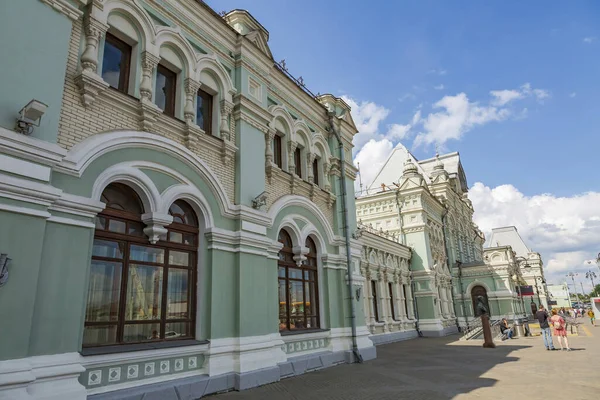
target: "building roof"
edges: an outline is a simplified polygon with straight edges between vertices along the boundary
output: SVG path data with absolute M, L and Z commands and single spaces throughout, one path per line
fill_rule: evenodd
M 509 226 L 507 227 L 493 228 L 487 247 L 506 246 L 511 246 L 517 256 L 525 257 L 532 251 L 527 246 L 519 234 L 515 226 Z
M 428 185 L 431 184 L 431 175 L 438 160 L 437 156 L 435 157 L 419 161 L 403 144 L 399 143 L 392 151 L 372 182 L 367 188 L 367 194 L 373 194 L 380 191 L 383 184 L 389 186 L 399 182 L 402 175 L 405 162 L 409 157 L 417 166 L 417 170 L 423 177 Z M 461 188 L 465 193 L 468 189 L 465 172 L 460 161 L 460 156 L 458 152 L 454 152 L 438 156 L 440 161 L 443 163 L 445 169 L 451 178 L 456 178 L 460 183 Z
M 402 175 L 405 162 L 410 157 L 413 162 L 417 165 L 418 171 L 425 179 L 427 183 L 430 183 L 429 176 L 419 164 L 418 161 L 405 146 L 399 143 L 392 151 L 372 182 L 367 188 L 367 193 L 372 194 L 381 190 L 382 184 L 389 186 L 399 182 Z

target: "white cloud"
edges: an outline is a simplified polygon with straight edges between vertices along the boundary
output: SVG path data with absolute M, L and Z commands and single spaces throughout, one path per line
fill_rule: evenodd
M 391 140 L 396 141 L 406 138 L 406 137 L 410 130 L 411 126 L 410 124 L 405 125 L 397 124 L 393 124 L 389 125 L 388 130 L 386 136 L 388 138 Z
M 384 138 L 384 139 L 377 141 L 372 139 L 364 145 L 356 155 L 354 159 L 354 164 L 358 167 L 360 163 L 360 174 L 364 189 L 372 182 L 375 176 L 389 155 L 394 146 L 390 140 Z M 360 190 L 358 178 L 355 185 L 357 191 Z
M 519 99 L 523 97 L 522 93 L 516 90 L 494 90 L 489 93 L 495 98 L 492 100 L 492 104 L 502 106 L 514 100 Z
M 362 147 L 362 146 L 375 136 L 377 135 L 380 123 L 389 115 L 389 110 L 383 106 L 382 106 L 370 101 L 362 101 L 359 103 L 353 99 L 347 96 L 342 96 L 342 98 L 351 108 L 352 116 L 359 133 L 354 138 L 354 145 L 358 148 Z
M 413 94 L 411 93 L 407 93 L 398 98 L 399 103 L 400 102 L 403 102 L 407 100 L 415 100 L 416 98 L 417 97 Z
M 493 121 L 500 121 L 506 119 L 510 114 L 509 109 L 502 109 L 492 106 L 481 106 L 475 102 L 470 102 L 465 93 L 460 93 L 454 96 L 445 96 L 432 106 L 435 109 L 443 109 L 443 111 L 432 113 L 423 119 L 423 127 L 425 131 L 418 134 L 415 140 L 415 146 L 428 145 L 434 143 L 442 144 L 451 139 L 460 139 L 462 135 L 476 126 L 486 124 Z
M 573 92 L 569 94 L 570 99 L 571 98 L 575 98 L 577 94 L 576 92 Z
M 594 37 L 584 37 L 583 40 L 584 43 L 590 44 L 596 40 L 598 38 Z
M 438 75 L 443 76 L 447 74 L 447 70 L 446 70 L 442 68 L 435 68 L 430 70 L 426 73 L 430 74 L 434 74 Z
M 490 103 L 497 106 L 503 106 L 515 100 L 522 99 L 529 97 L 533 97 L 539 101 L 550 97 L 550 93 L 544 89 L 540 89 L 532 88 L 530 83 L 524 83 L 519 89 L 501 90 L 494 90 L 490 91 L 490 95 L 494 98 Z
M 432 87 L 436 90 L 442 90 L 446 87 L 442 84 Z
M 541 253 L 544 261 L 547 281 L 556 283 L 564 281 L 566 273 L 572 271 L 580 274 L 577 280 L 583 282 L 587 291 L 592 285 L 584 279 L 585 271 L 596 268 L 594 264 L 590 265 L 587 261 L 595 258 L 600 249 L 598 242 L 600 235 L 600 192 L 590 192 L 568 197 L 559 197 L 549 194 L 526 196 L 512 185 L 503 185 L 491 188 L 477 181 L 469 191 L 469 195 L 475 210 L 474 220 L 489 238 L 492 228 L 512 225 L 516 226 L 520 234 L 532 250 Z

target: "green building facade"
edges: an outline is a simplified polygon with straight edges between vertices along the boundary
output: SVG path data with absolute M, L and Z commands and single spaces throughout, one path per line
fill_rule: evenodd
M 1 48 L 12 57 L 1 57 L 0 130 L 0 252 L 8 256 L 8 280 L 0 289 L 0 399 L 135 399 L 148 391 L 163 399 L 194 398 L 223 390 L 248 388 L 312 370 L 376 355 L 365 320 L 362 297 L 348 294 L 361 288 L 361 242 L 350 237 L 350 251 L 346 253 L 346 236 L 356 230 L 354 198 L 343 201 L 341 189 L 352 192 L 356 171 L 351 162 L 352 136 L 357 132 L 346 103 L 332 95 L 314 96 L 274 60 L 268 45 L 269 32 L 245 10 L 220 15 L 196 0 L 22 0 L 0 5 Z M 25 121 L 19 112 L 33 99 L 47 106 L 40 121 Z M 28 15 L 28 29 L 19 25 L 23 15 Z

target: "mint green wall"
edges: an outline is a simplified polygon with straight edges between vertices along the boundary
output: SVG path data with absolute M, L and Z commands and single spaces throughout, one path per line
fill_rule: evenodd
M 30 342 L 29 356 L 80 351 L 84 319 L 93 235 L 94 229 L 47 222 L 45 231 L 41 263 Z
M 434 310 L 436 306 L 433 302 L 433 298 L 429 296 L 417 296 L 416 299 L 418 315 L 420 319 L 431 319 L 435 318 L 435 314 Z
M 156 171 L 149 169 L 141 168 L 139 169 L 150 178 L 156 186 L 159 192 L 163 193 L 168 187 L 182 183 L 176 179 L 171 176 L 165 174 L 161 172 Z
M 236 144 L 241 151 L 237 152 L 236 157 L 236 204 L 252 205 L 252 200 L 265 190 L 265 163 L 264 159 L 265 149 L 265 138 L 262 132 L 239 119 L 236 123 Z
M 190 180 L 204 195 L 209 205 L 217 226 L 226 229 L 235 229 L 236 224 L 234 220 L 221 217 L 221 212 L 219 206 L 220 200 L 215 196 L 207 183 L 193 167 L 169 154 L 152 149 L 134 148 L 125 148 L 116 150 L 103 155 L 92 162 L 85 171 L 81 178 L 58 173 L 53 173 L 51 182 L 53 186 L 63 189 L 65 192 L 86 197 L 90 196 L 92 191 L 93 185 L 98 176 L 105 170 L 111 166 L 124 161 L 138 160 L 143 161 L 151 161 L 170 168 L 180 173 Z
M 28 356 L 28 350 L 38 283 L 38 277 L 44 237 L 45 219 L 11 212 L 0 211 L 0 252 L 7 254 L 12 260 L 9 266 L 9 278 L 7 282 L 0 290 L 0 345 L 0 360 L 22 358 Z
M 239 288 L 239 294 L 237 307 L 238 313 L 238 336 L 255 336 L 278 332 L 278 295 L 277 290 L 278 286 L 277 261 L 260 256 L 248 254 L 238 254 L 237 259 L 237 269 Z
M 411 271 L 421 271 L 425 270 L 429 267 L 430 263 L 430 250 L 427 242 L 425 236 L 424 232 L 406 233 L 406 243 L 412 244 L 413 250 L 411 260 Z
M 349 229 L 350 233 L 353 233 L 356 229 L 357 224 L 356 221 L 356 207 L 354 193 L 355 188 L 354 187 L 354 181 L 346 177 L 347 208 Z
M 238 279 L 236 254 L 217 250 L 210 250 L 211 255 L 210 259 L 211 263 L 206 266 L 210 271 L 210 275 L 206 278 L 210 285 L 207 289 L 207 296 L 205 305 L 210 308 L 207 335 L 208 339 L 235 337 L 238 330 L 238 314 L 237 305 L 239 302 L 239 287 L 240 283 Z
M 72 25 L 69 19 L 38 0 L 0 1 L 0 48 L 3 52 L 0 61 L 0 126 L 13 130 L 19 112 L 30 100 L 35 99 L 47 104 L 48 108 L 43 116 L 40 127 L 36 127 L 31 136 L 51 142 L 56 142 L 66 68 L 67 54 Z

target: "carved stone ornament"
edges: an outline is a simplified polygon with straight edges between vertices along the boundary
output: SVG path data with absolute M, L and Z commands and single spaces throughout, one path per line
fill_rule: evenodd
M 108 88 L 109 84 L 104 81 L 100 76 L 93 71 L 89 70 L 83 70 L 80 74 L 75 77 L 75 83 L 78 87 L 82 102 L 85 108 L 90 107 L 94 102 L 101 92 Z
M 1 287 L 7 283 L 9 274 L 8 267 L 11 260 L 8 256 L 9 255 L 2 253 L 4 254 L 0 254 L 0 287 Z
M 220 103 L 221 118 L 220 131 L 221 139 L 230 141 L 234 132 L 230 130 L 229 119 L 232 113 L 233 108 L 233 104 L 227 100 L 223 99 Z
M 196 81 L 189 78 L 186 78 L 184 82 L 185 92 L 186 97 L 184 111 L 184 119 L 188 125 L 195 124 L 196 112 L 194 105 L 194 101 L 200 87 L 200 83 Z
M 221 153 L 222 159 L 224 164 L 227 166 L 231 165 L 232 161 L 235 159 L 235 155 L 238 149 L 238 148 L 234 143 L 229 140 L 223 140 L 222 144 Z
M 173 219 L 172 215 L 166 214 L 162 214 L 154 212 L 142 214 L 142 221 L 147 227 L 143 229 L 144 234 L 148 236 L 150 243 L 154 244 L 161 240 L 165 239 L 168 231 L 166 227 L 172 223 Z

